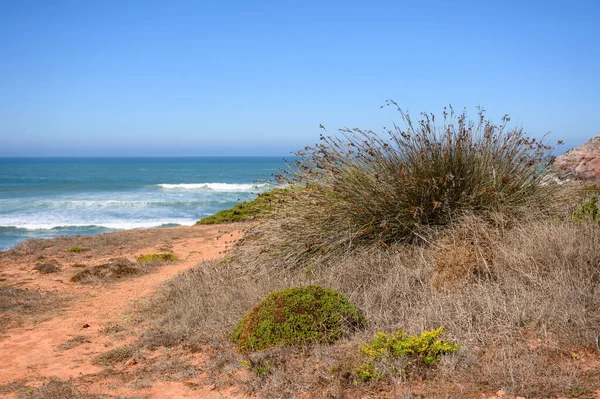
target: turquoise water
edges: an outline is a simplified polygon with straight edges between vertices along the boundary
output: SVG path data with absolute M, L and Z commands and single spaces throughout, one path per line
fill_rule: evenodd
M 265 181 L 285 165 L 280 157 L 208 157 L 204 158 L 0 158 L 0 250 L 5 250 L 29 238 L 47 238 L 62 235 L 89 235 L 125 229 L 180 225 L 191 225 L 201 218 L 230 207 L 240 201 L 254 198 L 255 194 L 272 187 Z

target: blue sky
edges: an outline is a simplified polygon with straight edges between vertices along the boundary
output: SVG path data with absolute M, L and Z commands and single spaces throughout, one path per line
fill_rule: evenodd
M 439 113 L 444 105 L 468 108 L 473 115 L 479 103 L 495 121 L 506 113 L 535 137 L 551 132 L 550 139 L 566 141 L 566 148 L 579 144 L 600 133 L 597 114 L 600 107 L 600 1 L 380 1 L 376 2 L 282 1 L 235 1 L 223 2 L 142 0 L 138 1 L 52 1 L 4 0 L 0 4 L 0 156 L 207 155 L 285 155 L 317 140 L 321 123 L 332 132 L 341 127 L 359 127 L 378 131 L 400 118 L 390 109 L 379 108 L 390 97 L 414 115 L 422 111 Z

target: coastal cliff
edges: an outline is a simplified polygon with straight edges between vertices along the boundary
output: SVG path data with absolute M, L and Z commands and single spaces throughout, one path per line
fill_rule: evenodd
M 555 159 L 554 168 L 558 176 L 563 179 L 574 179 L 600 183 L 600 135 L 593 138 L 584 144 L 568 151 Z

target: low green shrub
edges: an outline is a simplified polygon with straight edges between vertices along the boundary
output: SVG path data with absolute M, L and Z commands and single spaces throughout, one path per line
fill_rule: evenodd
M 243 352 L 256 351 L 279 345 L 302 345 L 314 343 L 332 343 L 365 325 L 365 319 L 361 311 L 351 304 L 345 296 L 337 291 L 316 286 L 305 286 L 274 291 L 247 313 L 237 325 L 231 335 L 232 341 L 236 342 L 239 350 Z
M 281 200 L 282 194 L 286 193 L 288 189 L 273 189 L 273 190 L 260 194 L 253 200 L 247 202 L 243 202 L 235 205 L 230 209 L 222 210 L 212 215 L 198 221 L 197 224 L 204 225 L 244 221 L 265 216 L 272 208 L 274 201 Z
M 145 254 L 138 257 L 137 260 L 138 263 L 163 262 L 168 262 L 177 260 L 177 257 L 175 255 L 168 253 L 160 253 L 158 254 Z
M 68 249 L 68 252 L 77 253 L 81 253 L 84 249 L 80 247 L 74 246 L 76 247 L 72 247 Z
M 596 222 L 600 222 L 600 209 L 598 206 L 598 198 L 595 196 L 589 200 L 583 203 L 573 214 L 573 219 L 577 222 L 584 222 L 589 221 Z
M 399 375 L 404 376 L 408 375 L 412 369 L 435 366 L 442 355 L 457 352 L 460 346 L 455 343 L 438 340 L 438 336 L 443 332 L 443 326 L 436 330 L 426 331 L 419 336 L 405 336 L 403 330 L 398 330 L 397 334 L 378 332 L 373 340 L 361 347 L 361 351 L 367 358 L 366 362 L 360 365 L 356 370 L 357 374 L 363 381 L 376 380 Z

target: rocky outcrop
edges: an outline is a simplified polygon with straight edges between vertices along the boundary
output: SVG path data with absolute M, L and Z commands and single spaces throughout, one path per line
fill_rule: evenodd
M 570 150 L 555 159 L 554 166 L 555 172 L 561 179 L 572 179 L 588 181 L 600 183 L 600 136 L 597 136 L 586 143 L 576 148 Z

